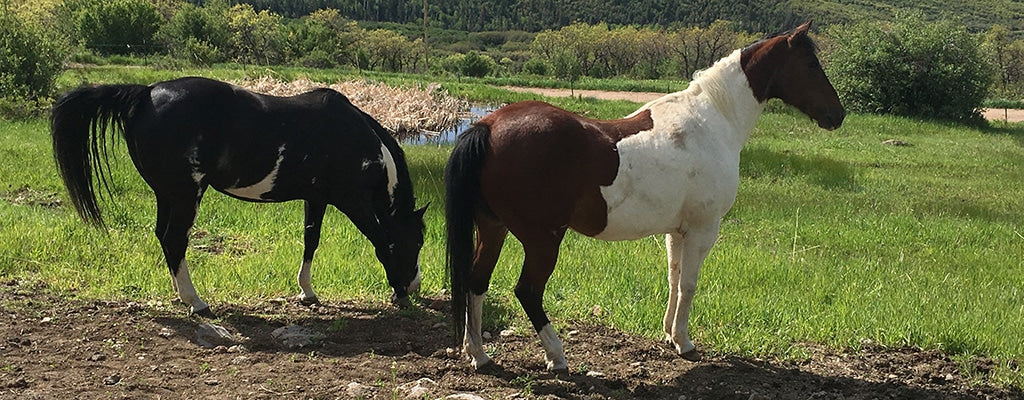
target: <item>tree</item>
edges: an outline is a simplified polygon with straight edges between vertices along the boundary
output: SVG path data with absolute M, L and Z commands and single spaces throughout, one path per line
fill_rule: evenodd
M 232 52 L 236 60 L 243 63 L 262 64 L 266 65 L 282 63 L 285 59 L 285 45 L 286 37 L 282 20 L 282 16 L 265 10 L 256 12 L 250 4 L 237 4 L 226 11 L 227 23 L 231 33 Z
M 363 34 L 355 22 L 342 17 L 337 9 L 322 9 L 313 12 L 293 25 L 291 33 L 292 39 L 292 47 L 290 51 L 303 65 L 314 67 L 329 67 L 348 64 L 356 64 L 355 47 L 356 43 Z
M 827 31 L 834 39 L 836 48 L 829 57 L 828 74 L 847 108 L 854 111 L 967 121 L 981 121 L 980 108 L 992 81 L 993 70 L 981 49 L 979 37 L 968 32 L 964 26 L 950 21 L 926 22 L 918 15 L 901 15 L 892 23 L 872 21 L 846 26 L 832 26 Z
M 1024 40 L 1014 39 L 1008 29 L 1000 25 L 994 25 L 985 35 L 983 43 L 984 49 L 996 72 L 997 80 L 994 89 L 998 95 L 1004 98 L 1017 100 L 1024 95 Z

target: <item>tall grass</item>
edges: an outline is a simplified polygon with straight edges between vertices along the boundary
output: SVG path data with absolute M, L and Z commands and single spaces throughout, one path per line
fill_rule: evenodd
M 741 157 L 741 183 L 736 204 L 724 219 L 722 234 L 703 267 L 691 323 L 694 340 L 708 351 L 757 356 L 800 357 L 800 342 L 814 342 L 837 348 L 857 348 L 867 343 L 940 349 L 956 357 L 989 356 L 1003 365 L 1024 359 L 1024 195 L 1024 124 L 977 128 L 890 117 L 851 115 L 840 131 L 824 132 L 803 116 L 781 111 L 764 115 Z M 84 226 L 73 213 L 53 167 L 46 122 L 0 123 L 0 243 L 0 276 L 32 276 L 81 295 L 139 300 L 172 297 L 170 281 L 153 230 L 154 199 L 119 145 L 115 156 L 113 198 L 101 203 L 112 227 L 106 233 Z M 200 209 L 195 236 L 188 257 L 199 293 L 212 302 L 254 301 L 297 293 L 294 277 L 302 253 L 301 203 L 257 204 L 241 202 L 210 191 Z M 590 320 L 658 338 L 667 290 L 663 238 L 655 237 L 629 242 L 609 243 L 569 234 L 546 294 L 545 305 L 559 327 L 569 320 Z M 313 266 L 314 285 L 324 301 L 353 298 L 387 301 L 385 278 L 369 244 L 340 213 L 331 210 L 325 219 L 323 239 Z M 427 216 L 427 241 L 422 254 L 425 294 L 437 295 L 444 285 L 442 172 L 450 146 L 406 146 L 420 204 L 431 203 Z M 495 273 L 487 307 L 485 329 L 529 326 L 512 293 L 522 259 L 520 244 L 510 238 Z M 565 99 L 563 106 L 603 118 L 628 114 L 637 104 Z M 1024 387 L 1021 369 L 999 368 L 996 381 Z M 466 92 L 507 99 L 519 96 L 467 85 Z M 56 195 L 66 200 L 55 208 L 44 200 Z M 897 138 L 905 147 L 882 143 Z

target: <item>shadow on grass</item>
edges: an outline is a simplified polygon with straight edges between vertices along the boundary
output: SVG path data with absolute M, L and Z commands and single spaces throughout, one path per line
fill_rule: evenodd
M 855 168 L 849 164 L 824 157 L 816 156 L 803 156 L 786 151 L 780 152 L 754 147 L 748 147 L 742 151 L 740 161 L 740 175 L 752 178 L 769 177 L 779 179 L 799 177 L 827 189 L 853 191 L 860 190 L 856 180 Z

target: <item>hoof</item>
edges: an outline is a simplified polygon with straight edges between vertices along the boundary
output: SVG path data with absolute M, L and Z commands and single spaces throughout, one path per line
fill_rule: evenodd
M 558 368 L 549 370 L 554 376 L 557 379 L 565 381 L 565 380 L 569 380 L 570 376 L 569 370 L 566 366 L 566 368 Z
M 198 310 L 194 310 L 191 314 L 211 319 L 213 319 L 217 318 L 216 314 L 213 313 L 209 307 L 205 307 L 205 308 Z
M 684 359 L 693 362 L 698 362 L 702 360 L 702 355 L 696 348 L 679 355 Z
M 494 363 L 492 359 L 488 359 L 480 364 L 473 364 L 474 368 L 477 373 L 492 373 L 498 371 L 498 367 L 496 363 Z
M 300 304 L 304 306 L 307 306 L 320 305 L 321 303 L 318 298 L 319 297 L 314 296 L 310 297 L 302 297 L 300 294 L 297 298 Z
M 392 303 L 396 305 L 401 309 L 405 309 L 413 307 L 413 305 L 409 296 L 404 296 L 406 297 L 398 298 L 394 298 L 392 299 Z

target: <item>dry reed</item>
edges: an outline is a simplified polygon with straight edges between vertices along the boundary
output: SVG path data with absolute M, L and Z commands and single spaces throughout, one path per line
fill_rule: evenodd
M 434 136 L 444 131 L 456 128 L 460 119 L 469 113 L 469 102 L 452 96 L 437 84 L 432 83 L 423 87 L 393 87 L 382 83 L 363 80 L 344 81 L 328 85 L 303 78 L 290 82 L 286 82 L 270 77 L 257 78 L 232 82 L 251 91 L 277 96 L 290 96 L 303 93 L 317 88 L 326 87 L 333 89 L 347 96 L 353 104 L 375 118 L 395 136 L 401 139 L 416 137 L 420 135 Z

